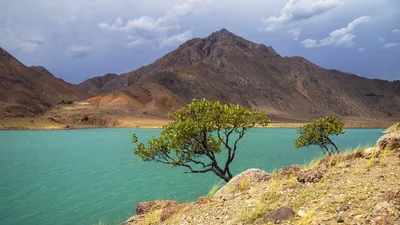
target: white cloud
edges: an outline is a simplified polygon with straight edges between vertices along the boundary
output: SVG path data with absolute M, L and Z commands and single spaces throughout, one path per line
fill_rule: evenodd
M 182 33 L 169 37 L 165 37 L 160 43 L 160 47 L 170 46 L 174 46 L 175 45 L 186 41 L 192 38 L 192 32 L 193 31 L 189 30 Z
M 316 47 L 317 43 L 317 41 L 315 40 L 310 39 L 306 39 L 301 42 L 301 43 L 304 47 L 308 48 L 312 48 Z
M 67 53 L 67 54 L 75 58 L 79 58 L 87 56 L 88 54 L 91 50 L 91 48 L 84 46 L 73 45 L 69 47 L 64 51 Z
M 347 25 L 347 27 L 335 30 L 330 33 L 329 36 L 318 41 L 310 39 L 307 39 L 301 42 L 302 43 L 304 47 L 309 48 L 318 47 L 329 46 L 333 45 L 334 46 L 346 46 L 350 47 L 355 44 L 354 40 L 356 36 L 354 33 L 354 29 L 359 25 L 365 23 L 371 22 L 371 18 L 368 16 L 363 16 L 354 20 Z
M 400 29 L 395 29 L 391 31 L 394 33 L 399 33 L 400 35 Z
M 287 32 L 287 34 L 292 36 L 293 39 L 297 41 L 298 39 L 299 41 L 299 37 L 301 33 L 301 29 L 299 28 L 294 28 L 296 29 L 292 29 Z
M 280 15 L 267 18 L 263 21 L 267 24 L 265 30 L 273 30 L 280 27 L 285 24 L 300 20 L 304 20 L 309 19 L 316 16 L 324 13 L 344 3 L 343 0 L 290 0 L 286 4 L 282 10 Z
M 110 24 L 106 22 L 102 22 L 98 23 L 98 27 L 104 29 L 115 31 L 124 31 L 129 32 L 138 30 L 157 31 L 167 31 L 173 29 L 179 29 L 179 25 L 176 23 L 179 18 L 193 12 L 202 7 L 205 3 L 210 1 L 208 0 L 190 0 L 182 4 L 178 4 L 173 6 L 170 10 L 168 10 L 164 16 L 155 19 L 151 17 L 147 16 L 143 16 L 136 19 L 130 20 L 125 23 L 123 23 L 122 17 L 118 17 L 114 23 Z
M 178 22 L 181 17 L 197 11 L 205 6 L 205 3 L 211 2 L 211 0 L 189 0 L 182 4 L 176 4 L 161 17 L 154 18 L 147 16 L 142 16 L 136 19 L 128 20 L 125 24 L 121 17 L 119 17 L 112 23 L 103 22 L 96 24 L 99 28 L 114 32 L 116 31 L 130 33 L 126 39 L 126 45 L 130 47 L 134 47 L 145 44 L 156 44 L 162 47 L 178 44 L 192 37 L 192 32 L 188 30 L 184 32 L 177 33 L 181 28 Z
M 0 46 L 5 46 L 8 50 L 13 51 L 19 52 L 27 54 L 30 54 L 34 53 L 39 46 L 45 43 L 45 41 L 41 36 L 37 35 L 33 35 L 28 33 L 23 35 L 16 33 L 12 30 L 9 28 L 7 28 L 0 31 Z
M 359 52 L 363 52 L 366 51 L 366 48 L 362 47 L 357 49 Z
M 400 43 L 388 43 L 383 46 L 384 49 L 388 49 L 396 47 L 400 45 Z
M 383 42 L 385 42 L 385 38 L 381 37 L 378 37 L 378 41 Z

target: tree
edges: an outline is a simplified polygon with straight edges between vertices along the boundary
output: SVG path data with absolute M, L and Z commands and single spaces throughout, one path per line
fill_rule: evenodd
M 295 145 L 296 149 L 307 146 L 314 145 L 318 145 L 325 154 L 330 156 L 336 153 L 339 153 L 339 149 L 329 137 L 329 135 L 334 135 L 345 134 L 346 132 L 342 130 L 344 124 L 342 121 L 338 121 L 334 116 L 327 116 L 317 120 L 312 123 L 307 124 L 299 128 L 297 133 L 301 134 L 295 138 Z
M 195 99 L 191 103 L 175 112 L 171 115 L 175 120 L 163 127 L 160 137 L 153 137 L 148 140 L 147 146 L 143 143 L 139 142 L 135 133 L 132 134 L 132 142 L 137 145 L 133 153 L 139 158 L 138 161 L 152 161 L 172 165 L 173 167 L 180 166 L 188 168 L 188 173 L 201 173 L 212 172 L 227 182 L 233 177 L 230 171 L 230 166 L 235 157 L 238 142 L 242 139 L 246 131 L 258 124 L 262 126 L 267 126 L 270 121 L 265 112 L 252 110 L 248 110 L 239 105 L 232 104 L 226 105 L 219 102 L 211 102 L 204 99 Z M 226 152 L 226 159 L 223 166 L 218 163 L 216 155 L 221 153 Z

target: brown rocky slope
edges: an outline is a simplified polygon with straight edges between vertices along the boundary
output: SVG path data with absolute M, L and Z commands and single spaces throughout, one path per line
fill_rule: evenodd
M 297 122 L 308 121 L 326 115 L 335 115 L 345 120 L 360 121 L 365 120 L 394 121 L 400 118 L 400 81 L 388 81 L 365 78 L 335 70 L 328 70 L 320 67 L 301 57 L 282 57 L 269 46 L 253 43 L 222 29 L 205 38 L 196 38 L 188 41 L 180 46 L 175 50 L 149 65 L 122 75 L 109 77 L 105 83 L 91 90 L 99 96 L 89 101 L 96 109 L 114 114 L 120 113 L 122 107 L 126 113 L 145 117 L 152 116 L 165 118 L 166 114 L 189 102 L 194 98 L 204 97 L 210 100 L 218 100 L 224 103 L 237 103 L 252 109 L 266 110 L 274 122 Z M 89 113 L 96 114 L 95 110 Z
M 394 132 L 379 139 L 376 146 L 369 148 L 359 149 L 353 152 L 313 161 L 305 167 L 294 165 L 279 170 L 271 174 L 258 169 L 250 169 L 236 176 L 213 196 L 199 198 L 197 202 L 187 203 L 180 203 L 176 201 L 160 200 L 138 203 L 136 207 L 136 215 L 128 219 L 123 225 L 139 224 L 178 224 L 182 225 L 191 224 L 217 225 L 228 224 L 234 225 L 257 224 L 315 225 L 320 224 L 330 225 L 343 224 L 355 225 L 362 224 L 391 225 L 400 224 L 400 132 Z
M 0 47 L 0 117 L 33 116 L 45 111 L 62 100 L 67 101 L 75 101 L 87 98 L 88 95 L 78 90 L 71 84 L 67 83 L 61 79 L 54 77 L 48 70 L 43 67 L 37 66 L 27 67 L 3 49 Z

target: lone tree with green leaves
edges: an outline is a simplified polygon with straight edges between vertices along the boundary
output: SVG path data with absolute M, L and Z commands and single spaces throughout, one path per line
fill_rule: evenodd
M 297 133 L 301 134 L 295 138 L 295 145 L 296 149 L 307 146 L 314 145 L 318 145 L 324 153 L 326 155 L 330 156 L 336 153 L 339 153 L 339 149 L 329 137 L 330 135 L 334 135 L 345 134 L 346 132 L 342 129 L 345 124 L 341 121 L 337 120 L 334 116 L 327 116 L 317 120 L 312 123 L 307 124 L 299 128 Z
M 230 171 L 230 166 L 235 157 L 238 142 L 242 139 L 246 132 L 248 130 L 256 125 L 267 126 L 270 121 L 265 112 L 246 109 L 240 105 L 232 104 L 226 105 L 219 102 L 211 102 L 204 99 L 196 99 L 186 106 L 173 113 L 172 116 L 175 120 L 163 127 L 160 137 L 153 137 L 147 141 L 147 145 L 138 141 L 138 138 L 134 132 L 132 135 L 132 141 L 136 146 L 133 153 L 139 158 L 138 161 L 152 161 L 170 165 L 174 167 L 179 166 L 185 167 L 188 169 L 187 173 L 201 173 L 212 172 L 227 182 L 233 177 Z M 223 164 L 219 164 L 215 155 L 225 152 L 227 156 Z

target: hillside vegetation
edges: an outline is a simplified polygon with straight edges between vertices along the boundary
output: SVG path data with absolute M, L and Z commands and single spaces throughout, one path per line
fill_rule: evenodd
M 376 146 L 359 148 L 354 151 L 321 159 L 317 159 L 304 166 L 294 165 L 281 169 L 271 174 L 258 169 L 250 169 L 236 176 L 217 192 L 214 186 L 207 197 L 200 197 L 197 202 L 181 203 L 175 201 L 161 200 L 138 203 L 136 207 L 137 215 L 129 218 L 124 225 L 135 224 L 249 224 L 297 224 L 301 225 L 314 224 L 400 224 L 400 132 L 394 132 L 380 138 Z

